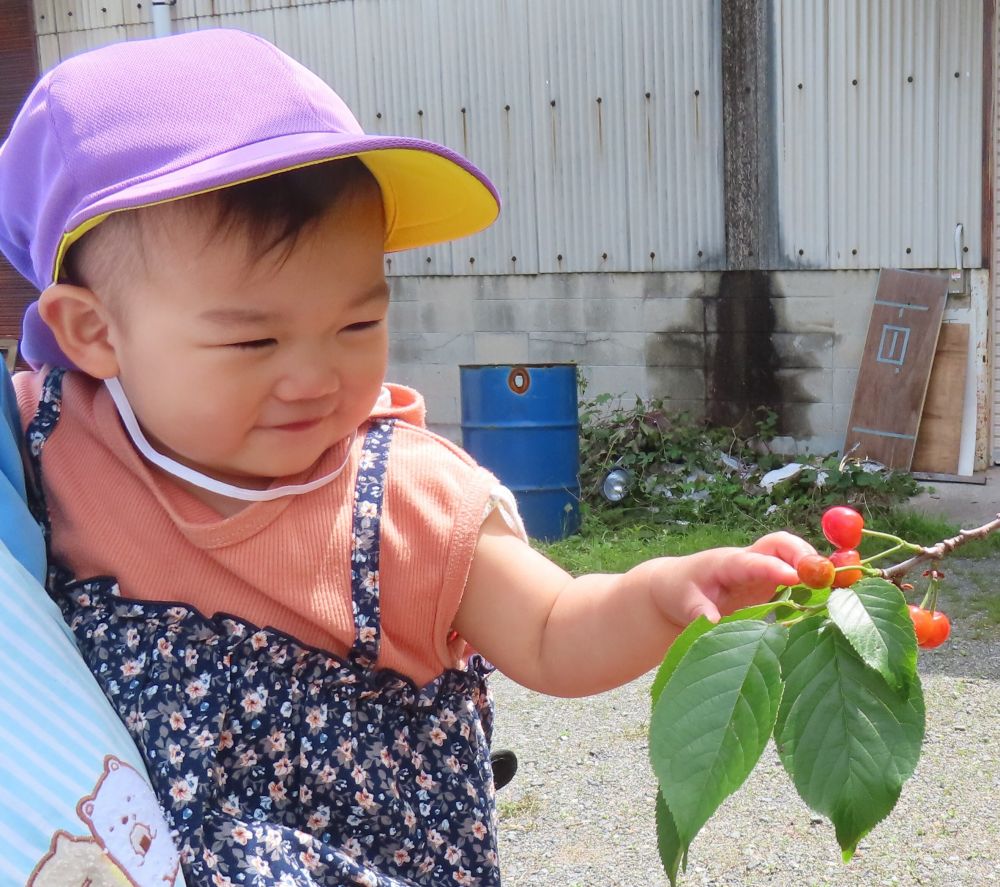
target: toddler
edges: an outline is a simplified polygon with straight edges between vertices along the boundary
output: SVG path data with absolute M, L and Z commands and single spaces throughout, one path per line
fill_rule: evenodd
M 42 294 L 25 318 L 23 353 L 36 369 L 15 379 L 52 562 L 48 583 L 91 670 L 140 749 L 180 850 L 188 885 L 487 885 L 500 883 L 489 749 L 491 710 L 484 680 L 492 665 L 528 688 L 555 695 L 593 695 L 649 671 L 688 622 L 770 598 L 777 585 L 797 582 L 794 564 L 813 548 L 790 534 L 771 534 L 751 546 L 648 561 L 622 575 L 570 576 L 527 545 L 510 493 L 460 449 L 424 429 L 424 404 L 416 391 L 386 384 L 388 291 L 383 253 L 466 236 L 491 224 L 500 207 L 495 189 L 472 164 L 444 147 L 417 139 L 366 135 L 338 96 L 314 75 L 262 39 L 237 31 L 215 30 L 111 46 L 64 61 L 40 79 L 0 151 L 0 248 Z

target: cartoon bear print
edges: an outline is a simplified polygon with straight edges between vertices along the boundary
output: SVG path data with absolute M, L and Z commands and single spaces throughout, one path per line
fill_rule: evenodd
M 94 788 L 93 794 L 80 800 L 76 810 L 90 830 L 95 841 L 135 887 L 172 887 L 176 882 L 179 865 L 179 855 L 155 795 L 143 776 L 134 768 L 109 754 L 104 760 L 104 771 Z
M 98 843 L 91 837 L 75 837 L 60 829 L 54 835 L 48 852 L 38 863 L 28 880 L 27 887 L 130 887 L 130 880 L 107 856 Z

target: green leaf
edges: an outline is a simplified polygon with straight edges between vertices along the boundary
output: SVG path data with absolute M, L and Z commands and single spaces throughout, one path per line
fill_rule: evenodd
M 721 619 L 719 624 L 748 620 L 758 620 L 781 607 L 782 601 L 775 600 L 766 603 L 747 607 L 737 610 Z
M 831 594 L 828 603 L 830 617 L 866 664 L 884 677 L 888 684 L 905 695 L 917 674 L 917 650 L 915 636 L 905 599 L 897 587 L 883 579 L 867 578 L 850 588 L 835 589 Z
M 650 689 L 653 707 L 655 707 L 664 687 L 678 664 L 697 638 L 709 631 L 715 625 L 702 615 L 691 622 L 671 645 L 658 670 Z M 780 601 L 773 601 L 766 603 L 742 608 L 722 618 L 718 624 L 761 618 L 776 610 L 780 605 Z
M 833 821 L 845 861 L 852 856 L 859 840 L 891 811 L 919 758 L 924 731 L 924 707 L 919 677 L 912 680 L 905 698 L 889 686 L 880 674 L 867 666 L 838 628 L 819 614 L 792 626 L 780 661 L 785 687 L 774 730 L 778 753 L 804 803 Z
M 676 824 L 663 798 L 661 791 L 658 788 L 656 798 L 655 817 L 657 833 L 657 845 L 662 866 L 670 881 L 671 887 L 676 887 L 678 871 L 682 866 L 686 867 L 686 851 L 680 841 L 677 831 Z
M 827 603 L 831 593 L 831 588 L 814 589 L 803 586 L 798 586 L 792 589 L 791 600 L 803 607 L 817 607 Z
M 695 640 L 674 670 L 653 710 L 649 733 L 651 762 L 666 803 L 674 819 L 680 842 L 686 851 L 694 837 L 722 801 L 742 784 L 757 762 L 771 734 L 781 694 L 779 655 L 786 641 L 783 627 L 759 621 L 740 620 L 717 624 Z
M 707 632 L 713 627 L 713 623 L 703 616 L 699 616 L 686 627 L 670 646 L 665 657 L 658 670 L 651 687 L 652 707 L 655 708 L 663 690 L 678 664 L 694 642 L 698 638 Z

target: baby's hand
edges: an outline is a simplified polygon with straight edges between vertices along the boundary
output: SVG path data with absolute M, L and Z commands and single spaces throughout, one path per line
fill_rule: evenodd
M 803 556 L 815 553 L 815 549 L 801 538 L 786 532 L 778 532 L 763 537 L 747 548 L 723 548 L 711 549 L 688 556 L 647 562 L 654 572 L 650 577 L 654 599 L 665 617 L 682 628 L 702 614 L 714 623 L 722 616 L 744 607 L 769 601 L 779 585 L 793 585 L 799 582 L 795 566 Z

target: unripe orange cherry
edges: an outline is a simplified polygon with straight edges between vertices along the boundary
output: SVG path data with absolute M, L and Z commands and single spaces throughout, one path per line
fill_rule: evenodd
M 840 549 L 830 554 L 830 559 L 835 567 L 861 566 L 861 559 L 859 553 L 853 549 Z M 849 587 L 862 578 L 863 572 L 859 569 L 854 570 L 850 569 L 837 571 L 832 587 L 839 588 Z
M 798 563 L 796 567 L 800 581 L 809 588 L 818 589 L 831 587 L 836 575 L 835 566 L 831 560 L 821 555 L 816 554 L 812 555 L 805 555 Z

